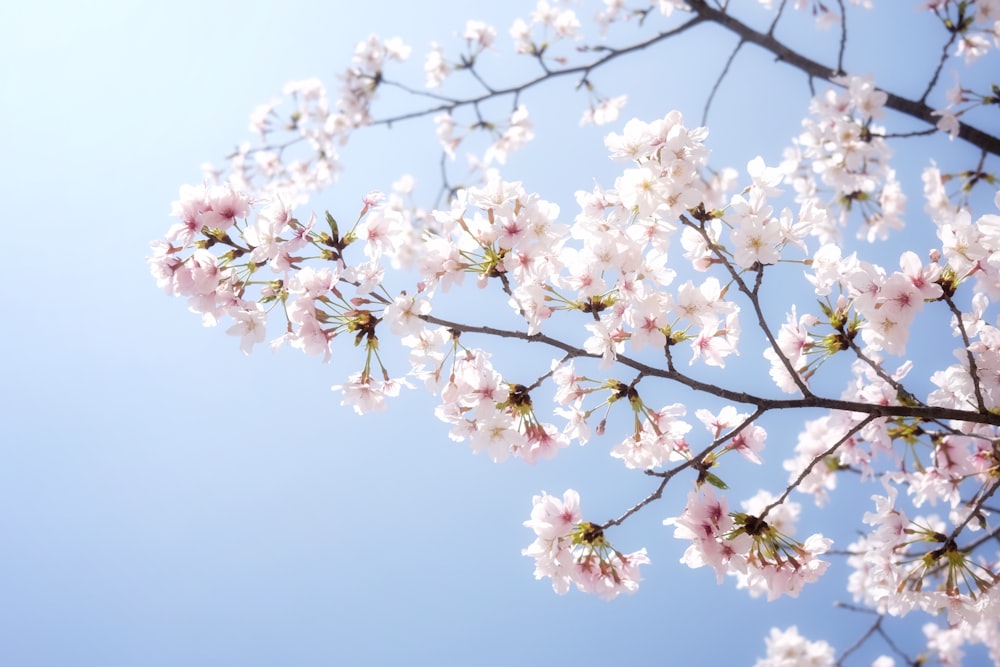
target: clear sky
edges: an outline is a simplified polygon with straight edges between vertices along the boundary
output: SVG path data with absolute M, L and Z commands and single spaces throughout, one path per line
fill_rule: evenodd
M 749 665 L 762 654 L 768 628 L 797 624 L 802 635 L 846 646 L 869 619 L 830 609 L 832 599 L 846 600 L 841 579 L 805 592 L 799 601 L 756 601 L 676 562 L 684 547 L 660 521 L 681 511 L 686 485 L 611 536 L 624 551 L 646 546 L 652 560 L 638 594 L 608 603 L 576 593 L 558 597 L 519 552 L 534 538 L 524 526 L 534 493 L 578 488 L 586 515 L 602 522 L 648 494 L 648 481 L 607 456 L 612 442 L 595 441 L 533 468 L 516 462 L 495 465 L 451 441 L 432 413 L 434 398 L 415 391 L 384 415 L 359 419 L 330 392 L 354 367 L 320 364 L 291 350 L 242 356 L 237 340 L 201 327 L 198 318 L 157 289 L 147 269 L 148 241 L 163 236 L 179 185 L 200 181 L 199 164 L 219 159 L 247 135 L 247 115 L 292 79 L 320 76 L 333 88 L 357 41 L 372 33 L 401 36 L 416 49 L 409 80 L 421 83 L 419 59 L 433 38 L 452 45 L 468 17 L 496 23 L 504 51 L 510 21 L 531 11 L 530 3 L 417 2 L 40 2 L 0 8 L 0 141 L 5 240 L 0 307 L 0 665 L 442 665 L 577 664 Z M 773 164 L 805 111 L 809 95 L 803 80 L 749 48 L 728 79 L 708 121 L 718 164 L 740 168 L 759 152 Z M 600 138 L 609 128 L 575 130 L 586 100 L 565 80 L 523 100 L 537 116 L 538 146 L 510 163 L 510 176 L 562 203 L 569 220 L 573 191 L 611 173 Z M 676 107 L 696 126 L 706 94 L 733 44 L 708 29 L 685 47 L 652 52 L 595 80 L 603 93 L 636 95 L 625 115 L 651 120 Z M 433 194 L 438 156 L 428 120 L 360 136 L 345 152 L 345 179 L 316 206 L 354 212 L 362 195 L 411 170 Z M 905 95 L 919 89 L 919 59 L 897 62 L 888 26 L 919 21 L 909 2 L 879 2 L 890 7 L 853 26 L 849 63 L 871 59 L 863 71 L 885 72 Z M 772 434 L 765 456 L 778 463 L 795 442 L 793 430 Z M 931 145 L 914 141 L 912 167 L 900 166 L 912 187 Z M 835 33 L 824 34 L 817 47 L 805 31 L 789 38 L 831 54 Z M 926 235 L 916 188 L 911 211 Z M 918 33 L 940 44 L 938 32 Z

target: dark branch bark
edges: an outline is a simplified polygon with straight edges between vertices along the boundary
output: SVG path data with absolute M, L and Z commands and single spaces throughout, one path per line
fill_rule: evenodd
M 728 389 L 694 379 L 675 370 L 655 367 L 619 354 L 616 362 L 646 375 L 674 381 L 696 391 L 739 403 L 753 405 L 763 411 L 798 409 L 824 409 L 858 413 L 868 415 L 873 418 L 888 417 L 904 417 L 924 419 L 928 421 L 949 420 L 1000 426 L 1000 414 L 979 411 L 920 405 L 916 406 L 870 404 L 813 395 L 798 398 L 776 399 Z M 541 333 L 530 335 L 524 332 L 485 326 L 475 326 L 453 322 L 429 315 L 420 316 L 426 322 L 445 327 L 457 333 L 475 333 L 542 343 L 566 352 L 569 357 L 601 358 L 574 345 Z
M 689 4 L 699 17 L 717 24 L 736 34 L 742 41 L 751 42 L 774 54 L 777 59 L 785 62 L 813 77 L 819 78 L 835 83 L 834 79 L 844 73 L 810 59 L 791 49 L 770 35 L 758 32 L 730 15 L 711 7 L 703 0 L 689 0 Z M 880 88 L 888 96 L 885 106 L 935 126 L 938 120 L 933 114 L 933 109 L 923 102 L 910 100 Z M 1000 156 L 1000 139 L 966 124 L 960 122 L 958 136 L 968 142 L 996 156 Z

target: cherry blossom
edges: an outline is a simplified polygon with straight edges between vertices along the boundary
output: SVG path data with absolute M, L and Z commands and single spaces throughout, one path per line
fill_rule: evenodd
M 833 647 L 824 641 L 811 641 L 799 635 L 796 625 L 783 630 L 772 628 L 769 637 L 765 639 L 767 653 L 765 658 L 759 659 L 754 663 L 754 667 L 791 667 L 792 665 L 804 667 L 832 667 L 835 663 L 835 656 Z
M 595 593 L 606 599 L 612 599 L 622 593 L 635 593 L 640 576 L 638 566 L 649 563 L 645 550 L 624 554 L 614 549 L 605 539 L 602 528 L 581 520 L 579 493 L 568 489 L 561 499 L 544 493 L 534 497 L 531 518 L 523 524 L 535 532 L 536 540 L 524 550 L 522 554 L 536 558 L 535 579 L 551 577 L 553 589 L 560 594 L 567 593 L 572 583 L 583 592 Z
M 932 81 L 924 97 L 945 101 L 904 100 L 877 78 L 790 61 L 818 82 L 800 103 L 805 117 L 778 165 L 753 157 L 743 172 L 712 164 L 708 129 L 689 124 L 678 110 L 619 122 L 627 97 L 598 94 L 594 81 L 604 61 L 632 51 L 589 44 L 585 14 L 564 4 L 541 0 L 506 32 L 472 19 L 457 35 L 458 46 L 436 41 L 422 58 L 426 92 L 396 81 L 392 68 L 412 54 L 403 40 L 372 35 L 359 42 L 334 91 L 315 78 L 293 82 L 250 116 L 255 142 L 238 143 L 225 168 L 208 167 L 204 183 L 181 186 L 164 238 L 152 243 L 148 263 L 158 289 L 183 298 L 207 327 L 221 325 L 247 355 L 264 342 L 324 359 L 344 379 L 332 388 L 358 414 L 387 411 L 405 389 L 421 386 L 435 396 L 435 413 L 451 440 L 495 463 L 544 465 L 571 445 L 597 446 L 653 487 L 604 524 L 584 520 L 577 491 L 535 495 L 526 525 L 536 537 L 522 552 L 560 595 L 573 588 L 608 599 L 637 591 L 646 549 L 620 550 L 609 541 L 615 528 L 654 502 L 668 502 L 667 485 L 689 484 L 685 504 L 664 521 L 685 544 L 681 564 L 711 570 L 752 596 L 794 597 L 826 574 L 832 557 L 847 560 L 849 595 L 878 615 L 938 614 L 947 625 L 925 624 L 926 649 L 944 664 L 958 664 L 968 644 L 981 643 L 1000 662 L 993 497 L 998 488 L 1000 425 L 1000 203 L 991 138 L 967 124 L 975 107 L 996 104 L 996 90 L 975 92 L 963 73 L 945 93 Z M 441 197 L 431 205 L 418 205 L 414 178 L 359 195 L 354 210 L 325 212 L 312 201 L 346 168 L 338 152 L 355 132 L 425 116 L 442 150 Z M 511 177 L 514 153 L 530 154 L 537 127 L 526 106 L 534 86 L 575 73 L 584 99 L 567 118 L 612 127 L 603 140 L 611 171 L 566 195 Z M 924 2 L 948 32 L 940 63 L 983 66 L 1000 47 L 1000 2 Z M 639 15 L 617 0 L 608 0 L 595 21 L 601 31 L 671 21 L 716 22 L 767 49 L 777 37 L 754 31 L 710 2 L 662 0 Z M 912 206 L 892 148 L 908 134 L 932 133 L 952 147 L 972 142 L 977 165 L 952 173 L 930 160 L 922 166 L 923 206 Z M 850 545 L 835 544 L 792 497 L 809 496 L 820 516 L 841 489 L 874 483 L 879 490 Z M 772 631 L 758 665 L 834 665 L 833 647 L 801 637 L 794 627 Z M 510 90 L 491 83 L 480 62 L 508 50 L 542 70 L 538 79 Z M 741 465 L 781 468 L 783 481 L 736 504 Z M 383 117 L 379 97 L 388 86 L 438 104 L 406 115 Z M 812 10 L 820 27 L 841 26 L 840 16 L 823 3 L 799 0 L 792 7 Z M 452 96 L 450 85 L 467 75 L 482 97 Z M 906 232 L 923 224 L 930 248 L 911 248 Z M 476 151 L 476 135 L 485 138 L 458 182 L 458 150 Z M 792 432 L 775 414 L 797 410 L 806 415 Z M 923 130 L 902 129 L 894 115 L 909 115 Z M 776 17 L 784 4 L 760 0 Z M 490 103 L 508 97 L 499 112 Z

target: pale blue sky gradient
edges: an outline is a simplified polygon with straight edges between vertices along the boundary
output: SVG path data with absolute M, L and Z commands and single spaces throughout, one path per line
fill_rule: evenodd
M 420 58 L 433 38 L 452 45 L 468 17 L 495 22 L 505 51 L 510 20 L 531 10 L 531 4 L 344 2 L 23 3 L 0 9 L 0 153 L 3 157 L 4 239 L 0 382 L 0 666 L 551 664 L 752 665 L 769 627 L 796 624 L 803 635 L 844 647 L 866 627 L 868 618 L 830 609 L 832 599 L 846 599 L 841 578 L 770 605 L 714 583 L 714 574 L 677 564 L 684 547 L 660 521 L 681 511 L 688 486 L 681 484 L 609 537 L 624 551 L 646 546 L 652 560 L 638 594 L 608 603 L 573 592 L 561 598 L 531 576 L 532 562 L 519 553 L 533 538 L 525 527 L 534 493 L 579 488 L 585 514 L 599 522 L 617 514 L 652 490 L 648 480 L 607 456 L 613 439 L 563 451 L 552 463 L 495 465 L 447 439 L 447 428 L 433 418 L 434 397 L 412 391 L 387 414 L 359 419 L 328 389 L 354 370 L 353 362 L 325 365 L 291 350 L 242 357 L 237 339 L 201 327 L 197 316 L 156 288 L 145 263 L 149 241 L 164 235 L 179 184 L 200 181 L 199 164 L 219 159 L 247 135 L 247 115 L 293 79 L 320 76 L 333 88 L 357 41 L 372 33 L 401 36 L 416 49 L 409 80 L 421 83 Z M 758 152 L 775 164 L 810 99 L 803 78 L 748 47 L 728 78 L 709 118 L 714 165 L 741 167 Z M 600 138 L 622 124 L 579 132 L 575 125 L 586 103 L 567 79 L 524 97 L 535 116 L 539 141 L 504 172 L 562 204 L 566 221 L 574 216 L 572 191 L 614 178 Z M 733 44 L 708 28 L 678 47 L 652 52 L 593 77 L 603 94 L 633 94 L 627 114 L 650 120 L 678 107 L 695 126 L 707 93 Z M 344 152 L 347 172 L 339 185 L 315 203 L 350 218 L 367 190 L 384 189 L 404 171 L 416 173 L 425 194 L 436 192 L 438 154 L 429 120 L 359 135 Z M 853 26 L 849 64 L 865 55 L 905 95 L 919 89 L 918 63 L 896 63 L 888 24 L 920 20 L 905 1 Z M 917 139 L 898 167 L 911 187 L 930 154 L 931 142 Z M 793 447 L 798 426 L 772 431 L 764 457 L 776 465 Z M 913 233 L 931 239 L 917 189 L 910 189 Z M 833 516 L 865 504 L 872 490 L 833 500 Z M 741 482 L 750 490 L 785 476 L 774 471 Z M 809 19 L 791 41 L 814 46 Z M 833 32 L 815 56 L 830 61 Z

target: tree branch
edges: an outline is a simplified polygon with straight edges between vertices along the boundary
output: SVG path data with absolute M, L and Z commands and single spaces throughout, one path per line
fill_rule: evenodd
M 698 17 L 717 24 L 733 32 L 744 41 L 754 43 L 775 55 L 778 60 L 783 61 L 811 76 L 836 83 L 835 79 L 843 73 L 808 58 L 789 48 L 769 34 L 760 33 L 730 15 L 712 8 L 703 0 L 689 0 L 689 4 Z M 886 106 L 895 110 L 935 126 L 938 120 L 933 116 L 933 109 L 923 102 L 910 100 L 880 88 L 887 96 Z M 1000 139 L 959 121 L 958 137 L 994 155 L 1000 156 Z
M 647 375 L 675 381 L 693 390 L 735 402 L 752 405 L 764 411 L 813 408 L 859 413 L 875 418 L 886 417 L 907 417 L 924 419 L 929 421 L 952 420 L 978 424 L 1000 426 L 1000 415 L 992 412 L 979 412 L 936 406 L 919 406 L 871 404 L 812 395 L 800 398 L 784 399 L 775 399 L 727 389 L 689 377 L 675 370 L 657 368 L 623 355 L 617 355 L 617 362 Z M 570 358 L 583 357 L 598 359 L 600 355 L 589 353 L 576 346 L 541 333 L 535 334 L 486 326 L 469 325 L 453 322 L 429 315 L 421 315 L 421 319 L 431 324 L 442 326 L 459 333 L 474 333 L 541 343 L 564 351 Z

